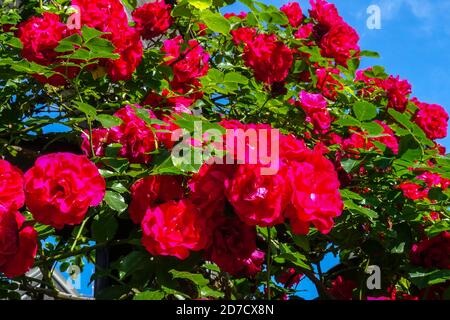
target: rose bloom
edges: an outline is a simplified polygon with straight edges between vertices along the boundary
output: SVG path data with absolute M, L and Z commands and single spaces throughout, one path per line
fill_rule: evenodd
M 225 210 L 225 205 L 226 201 L 225 194 L 225 185 L 234 175 L 237 166 L 232 164 L 210 164 L 204 163 L 196 175 L 195 173 L 188 183 L 189 188 L 191 191 L 188 198 L 202 211 L 202 213 L 206 218 L 214 221 L 218 215 L 222 214 Z
M 141 62 L 143 54 L 143 46 L 138 32 L 133 28 L 127 26 L 109 36 L 109 39 L 116 48 L 113 52 L 121 56 L 117 59 L 106 59 L 106 70 L 112 81 L 129 80 L 131 79 L 133 73 Z
M 67 225 L 75 225 L 82 222 L 90 206 L 97 206 L 102 200 L 104 196 L 106 185 L 105 180 L 101 176 L 97 168 L 86 156 L 69 153 L 54 153 L 39 157 L 32 168 L 25 173 L 25 181 L 24 185 L 26 198 L 26 204 L 36 221 L 60 229 Z
M 173 20 L 171 16 L 171 6 L 165 3 L 164 1 L 159 0 L 151 3 L 146 3 L 132 12 L 133 19 L 136 23 L 136 28 L 141 35 L 143 39 L 148 40 L 166 33 L 173 23 Z
M 208 63 L 209 59 L 209 55 L 201 46 L 197 40 L 189 40 L 186 44 L 181 36 L 178 36 L 172 39 L 165 40 L 163 44 L 162 50 L 165 54 L 166 59 L 169 59 L 164 63 L 172 68 L 173 74 L 173 79 L 171 82 L 172 89 L 176 90 L 180 90 L 184 93 L 189 91 L 192 86 L 199 86 L 198 79 L 208 73 L 209 67 Z M 182 50 L 184 45 L 188 45 L 186 49 Z
M 235 30 L 232 30 L 231 32 L 233 39 L 234 44 L 237 46 L 241 44 L 242 43 L 247 43 L 251 42 L 256 35 L 258 31 L 254 28 L 244 27 L 242 27 Z
M 300 28 L 294 33 L 294 37 L 297 39 L 309 39 L 312 34 L 314 25 L 311 23 L 307 23 L 307 24 L 300 26 Z
M 264 261 L 264 253 L 256 248 L 256 229 L 245 224 L 238 219 L 223 216 L 217 219 L 213 233 L 211 246 L 206 249 L 206 259 L 210 260 L 217 264 L 222 271 L 227 272 L 236 277 L 252 277 L 261 271 L 261 266 Z
M 35 229 L 30 226 L 24 226 L 25 218 L 19 213 L 15 211 L 10 211 L 1 205 L 0 206 L 0 272 L 7 276 L 9 278 L 13 278 L 24 274 L 29 271 L 33 264 L 37 251 L 37 241 L 38 235 Z
M 161 94 L 162 95 L 152 92 L 148 93 L 142 105 L 147 105 L 152 106 L 155 113 L 158 117 L 162 114 L 174 112 L 179 113 L 189 113 L 191 112 L 189 107 L 194 103 L 193 99 L 179 94 L 175 92 L 171 92 L 165 88 Z
M 340 24 L 332 27 L 321 39 L 319 44 L 323 56 L 335 59 L 336 63 L 343 66 L 347 66 L 347 61 L 353 57 L 358 56 L 360 49 L 358 44 L 359 38 L 358 34 L 352 27 L 345 23 Z
M 309 93 L 305 91 L 301 91 L 299 96 L 300 98 L 299 105 L 305 112 L 307 116 L 307 121 L 312 123 L 316 132 L 323 134 L 327 133 L 330 128 L 332 120 L 330 115 L 327 109 L 327 102 L 325 98 L 320 94 L 315 94 Z
M 228 200 L 241 220 L 247 224 L 253 226 L 257 225 L 263 227 L 276 225 L 283 222 L 284 218 L 282 214 L 288 203 L 290 192 L 287 180 L 285 169 L 280 169 L 278 173 L 274 175 L 261 175 L 261 166 L 257 165 L 241 164 L 238 168 L 233 178 L 228 184 L 226 194 Z
M 368 68 L 364 70 L 359 70 L 356 75 L 356 81 L 362 81 L 366 86 L 366 88 L 362 89 L 361 93 L 363 96 L 372 93 L 375 89 L 379 89 L 383 91 L 388 100 L 387 108 L 393 108 L 400 112 L 404 112 L 406 109 L 409 100 L 408 97 L 411 94 L 412 90 L 411 86 L 407 80 L 401 80 L 398 75 L 397 77 L 392 76 L 392 75 L 385 79 L 376 78 L 372 78 L 366 75 L 366 72 L 371 70 L 371 68 Z
M 404 197 L 408 198 L 412 200 L 416 200 L 423 199 L 427 198 L 429 189 L 424 189 L 421 185 L 414 183 L 409 182 L 405 182 L 399 185 L 399 189 L 402 190 Z
M 155 134 L 150 126 L 143 120 L 137 116 L 135 108 L 142 108 L 138 105 L 132 106 L 129 105 L 118 110 L 114 115 L 122 120 L 122 123 L 118 126 L 107 129 L 101 128 L 92 130 L 92 142 L 95 155 L 101 157 L 105 155 L 105 149 L 109 144 L 118 143 L 122 145 L 118 155 L 125 158 L 132 163 L 147 163 L 151 161 L 152 157 L 150 153 L 156 149 Z M 83 141 L 81 146 L 84 153 L 89 156 L 92 155 L 88 132 L 84 132 L 82 136 Z M 148 109 L 149 117 L 155 118 L 155 115 Z
M 303 276 L 303 274 L 299 273 L 298 273 L 296 269 L 291 267 L 286 269 L 278 276 L 276 278 L 277 281 L 282 284 L 287 288 L 291 288 L 295 286 L 299 283 Z
M 151 161 L 152 157 L 150 153 L 156 149 L 155 135 L 152 128 L 145 121 L 138 117 L 134 108 L 142 108 L 138 105 L 132 106 L 129 105 L 118 110 L 114 115 L 123 121 L 121 125 L 110 129 L 113 133 L 113 137 L 115 137 L 122 146 L 119 152 L 119 156 L 126 158 L 132 163 L 148 163 Z M 154 114 L 148 109 L 149 117 L 155 118 Z
M 418 107 L 419 108 L 414 117 L 414 121 L 419 125 L 425 133 L 428 138 L 432 140 L 445 138 L 447 135 L 448 124 L 449 116 L 445 110 L 442 106 L 436 104 L 432 104 L 422 103 L 416 100 L 413 100 Z
M 72 5 L 77 5 L 80 9 L 81 23 L 97 30 L 108 33 L 102 36 L 104 38 L 112 42 L 115 47 L 114 53 L 119 54 L 119 58 L 114 60 L 110 59 L 102 59 L 99 64 L 105 68 L 112 81 L 127 80 L 131 79 L 133 73 L 141 61 L 143 53 L 143 48 L 139 33 L 136 29 L 129 26 L 128 19 L 124 8 L 120 0 L 72 0 Z
M 285 44 L 277 39 L 276 35 L 258 34 L 249 41 L 244 42 L 245 44 L 243 58 L 246 66 L 252 69 L 257 80 L 265 83 L 271 85 L 275 83 L 284 81 L 288 75 L 293 62 L 293 53 Z
M 445 231 L 437 236 L 431 239 L 427 239 L 423 240 L 418 243 L 413 245 L 410 254 L 411 263 L 415 265 L 424 267 L 429 268 L 450 269 L 450 232 Z
M 349 279 L 345 279 L 341 276 L 339 275 L 335 279 L 331 281 L 331 287 L 327 289 L 327 293 L 331 295 L 333 297 L 338 300 L 352 300 L 353 298 L 353 290 L 357 288 L 357 283 L 354 281 Z
M 288 176 L 290 180 L 291 190 L 292 190 L 291 203 L 286 211 L 286 217 L 290 219 L 292 231 L 297 234 L 307 234 L 311 223 L 322 233 L 325 234 L 329 233 L 334 224 L 333 219 L 341 214 L 343 209 L 343 203 L 339 191 L 340 183 L 336 172 L 332 163 L 321 154 L 318 150 L 300 149 L 297 154 L 293 153 L 288 154 L 287 160 L 289 168 Z M 292 139 L 283 141 L 280 147 L 281 150 L 285 149 L 284 144 L 293 143 Z
M 207 243 L 206 229 L 205 222 L 200 213 L 200 210 L 187 199 L 177 201 L 169 201 L 148 210 L 141 224 L 143 233 L 142 239 L 142 243 L 147 250 L 153 255 L 174 256 L 180 259 L 186 259 L 189 255 L 191 251 L 198 251 L 204 249 Z
M 320 90 L 323 95 L 327 98 L 333 101 L 337 99 L 338 92 L 336 91 L 343 89 L 343 85 L 335 78 L 339 78 L 340 73 L 338 69 L 330 68 L 318 68 L 315 72 L 317 77 L 317 81 L 316 88 Z
M 338 25 L 344 22 L 342 18 L 339 14 L 337 9 L 334 4 L 329 3 L 324 0 L 310 0 L 311 9 L 309 11 L 310 17 L 317 22 L 315 33 L 319 39 L 326 33 L 334 26 Z
M 58 15 L 52 13 L 44 12 L 42 17 L 32 17 L 18 26 L 18 37 L 23 45 L 21 53 L 22 57 L 29 61 L 45 66 L 59 63 L 63 61 L 57 57 L 65 54 L 54 50 L 58 45 L 60 40 L 76 32 L 69 30 L 66 24 L 62 23 Z M 48 78 L 42 75 L 33 75 L 40 83 L 48 83 L 55 86 L 65 85 L 67 81 L 61 74 L 55 74 Z M 73 78 L 79 73 L 79 68 L 75 67 L 68 67 L 66 68 L 61 66 L 53 69 L 53 71 L 58 72 L 65 75 L 69 78 Z
M 245 12 L 240 12 L 239 14 L 233 13 L 225 13 L 224 16 L 227 20 L 228 19 L 235 17 L 239 19 L 245 19 L 247 17 L 247 13 Z
M 184 190 L 182 186 L 182 180 L 181 176 L 161 175 L 153 175 L 155 176 L 150 176 L 140 179 L 132 185 L 130 190 L 131 194 L 131 201 L 128 210 L 131 220 L 136 224 L 140 224 L 147 210 L 159 203 L 166 202 L 172 200 L 180 200 L 184 194 Z
M 289 23 L 293 28 L 297 28 L 300 26 L 303 19 L 303 15 L 302 10 L 298 2 L 289 2 L 280 8 L 280 12 L 281 10 L 288 18 Z
M 12 165 L 8 162 L 0 159 L 0 203 L 6 210 L 11 211 L 17 211 L 23 206 L 25 201 L 25 197 L 23 189 L 23 174 L 19 169 Z

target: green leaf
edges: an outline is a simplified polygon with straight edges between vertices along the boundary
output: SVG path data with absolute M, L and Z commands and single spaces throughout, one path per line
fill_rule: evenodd
M 374 105 L 368 102 L 363 101 L 359 101 L 355 103 L 354 103 L 352 108 L 355 115 L 358 120 L 362 121 L 366 121 L 374 119 L 377 115 L 377 107 Z
M 372 51 L 364 50 L 360 52 L 360 56 L 363 57 L 380 58 L 380 54 L 378 52 Z
M 224 297 L 224 293 L 221 292 L 213 289 L 207 286 L 205 286 L 200 289 L 200 296 L 202 297 L 209 298 L 213 298 L 217 299 L 222 298 Z
M 103 213 L 96 216 L 91 226 L 92 234 L 94 239 L 98 242 L 103 242 L 108 241 L 113 239 L 117 231 L 118 227 L 118 223 L 116 219 L 112 214 Z
M 195 7 L 196 8 L 202 10 L 209 8 L 212 4 L 212 0 L 188 0 L 188 3 Z
M 419 268 L 409 274 L 412 283 L 414 283 L 420 290 L 428 286 L 434 285 L 446 282 L 446 281 L 450 280 L 450 270 L 447 269 L 443 270 L 436 269 L 431 271 L 421 268 Z
M 354 213 L 362 214 L 362 215 L 366 216 L 370 219 L 374 219 L 378 217 L 378 213 L 368 208 L 363 207 L 356 204 L 351 200 L 347 200 L 345 201 L 344 202 L 345 208 Z
M 124 212 L 127 209 L 128 205 L 126 204 L 124 199 L 122 195 L 116 192 L 108 190 L 109 191 L 106 191 L 105 197 L 104 199 L 106 203 L 111 209 L 120 213 Z
M 343 168 L 347 173 L 351 173 L 352 172 L 356 169 L 358 169 L 361 163 L 361 160 L 357 160 L 349 158 L 347 159 L 343 159 L 341 162 L 341 164 Z
M 189 272 L 183 271 L 178 271 L 173 269 L 168 272 L 172 275 L 173 279 L 186 279 L 191 281 L 199 287 L 201 287 L 206 286 L 209 282 L 203 275 L 199 274 L 194 274 Z
M 165 292 L 158 290 L 156 291 L 146 291 L 136 294 L 133 299 L 136 300 L 162 300 L 165 296 Z
M 375 137 L 379 136 L 383 133 L 384 129 L 379 123 L 375 122 L 365 122 L 361 124 L 362 128 L 366 130 L 370 137 Z
M 336 121 L 333 123 L 340 126 L 354 126 L 358 127 L 361 126 L 361 122 L 358 120 L 350 116 L 346 115 L 344 115 Z
M 213 31 L 216 32 L 224 34 L 228 34 L 230 31 L 231 26 L 229 21 L 219 13 L 216 12 L 214 13 L 208 10 L 204 10 L 200 15 L 201 20 L 205 23 L 208 28 Z
M 115 127 L 121 125 L 123 121 L 119 118 L 111 115 L 105 114 L 99 114 L 101 115 L 97 115 L 96 120 L 97 120 L 101 123 L 104 128 L 110 128 Z
M 92 106 L 83 102 L 75 101 L 75 105 L 76 109 L 77 109 L 85 114 L 90 118 L 93 119 L 96 117 L 96 113 L 97 113 L 96 109 Z
M 122 279 L 131 274 L 146 267 L 146 263 L 150 260 L 150 256 L 147 252 L 139 251 L 134 251 L 117 261 L 117 269 L 121 274 L 121 279 Z
M 106 34 L 94 28 L 91 28 L 85 25 L 83 25 L 81 29 L 81 33 L 84 40 L 86 42 L 90 41 L 92 39 L 97 38 L 104 34 Z
M 231 72 L 224 75 L 224 82 L 230 82 L 234 83 L 247 84 L 248 82 L 248 78 L 237 72 Z
M 137 0 L 122 0 L 122 3 L 131 11 L 132 11 L 136 8 L 137 4 Z

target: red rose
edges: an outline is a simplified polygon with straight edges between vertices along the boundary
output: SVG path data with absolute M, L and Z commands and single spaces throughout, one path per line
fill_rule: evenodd
M 339 191 L 340 185 L 337 174 L 332 163 L 323 156 L 319 151 L 313 150 L 306 150 L 300 157 L 294 158 L 289 162 L 289 171 L 288 175 L 290 179 L 292 192 L 291 204 L 285 214 L 290 220 L 293 232 L 299 234 L 307 234 L 311 223 L 322 233 L 326 234 L 330 231 L 334 224 L 333 219 L 342 213 L 343 203 Z
M 142 243 L 149 252 L 153 255 L 175 256 L 180 259 L 184 259 L 188 257 L 191 251 L 198 251 L 204 248 L 208 240 L 205 232 L 206 230 L 205 222 L 198 208 L 190 202 L 190 200 L 185 199 L 178 201 L 170 201 L 150 209 L 146 213 L 141 225 L 143 232 Z
M 277 281 L 282 284 L 287 288 L 291 288 L 295 286 L 299 283 L 303 276 L 303 274 L 297 272 L 295 268 L 288 268 L 284 270 L 283 270 L 281 274 L 275 278 Z
M 340 24 L 344 22 L 342 18 L 339 14 L 337 9 L 334 4 L 331 4 L 324 0 L 310 0 L 311 9 L 309 11 L 310 17 L 316 21 L 317 21 L 316 32 L 319 39 L 326 33 L 334 26 Z
M 0 205 L 0 272 L 4 273 L 7 277 L 11 278 L 23 275 L 32 267 L 37 251 L 37 241 L 38 235 L 34 228 L 30 226 L 24 226 L 25 219 L 20 213 L 13 211 L 9 211 Z
M 189 113 L 191 112 L 189 108 L 193 103 L 193 99 L 164 89 L 161 95 L 151 92 L 148 94 L 143 103 L 143 105 L 149 105 L 157 109 L 155 112 L 159 118 L 160 114 L 170 112 L 183 113 Z
M 337 276 L 337 278 L 331 281 L 331 287 L 327 289 L 328 294 L 329 294 L 333 297 L 338 300 L 352 300 L 353 298 L 353 290 L 357 288 L 357 283 L 354 281 L 349 279 L 345 279 L 341 276 Z
M 294 33 L 294 37 L 297 39 L 309 39 L 312 34 L 314 25 L 312 23 L 308 23 L 308 24 L 303 25 Z
M 123 6 L 120 0 L 72 0 L 72 5 L 77 5 L 80 9 L 81 23 L 93 28 L 95 28 L 102 31 L 108 29 L 108 31 L 120 31 L 121 28 L 128 25 L 128 19 Z
M 225 185 L 228 180 L 232 178 L 236 169 L 237 165 L 213 164 L 211 165 L 203 164 L 198 173 L 194 174 L 188 183 L 191 192 L 189 196 L 193 203 L 201 209 L 205 217 L 214 219 L 219 214 L 223 213 L 225 205 Z
M 171 6 L 162 1 L 159 0 L 151 3 L 146 3 L 132 12 L 133 19 L 136 23 L 136 28 L 140 33 L 143 39 L 148 40 L 161 35 L 165 34 L 166 32 L 171 26 L 173 22 L 171 15 Z
M 89 207 L 98 205 L 104 197 L 106 184 L 104 179 L 100 175 L 97 168 L 86 156 L 82 156 L 69 153 L 55 153 L 39 157 L 32 168 L 25 173 L 25 185 L 26 205 L 37 221 L 54 227 L 60 229 L 66 225 L 75 225 L 82 222 Z
M 399 185 L 399 189 L 401 189 L 403 193 L 404 197 L 408 198 L 413 200 L 424 199 L 428 196 L 428 189 L 424 189 L 421 185 L 414 183 L 406 182 Z
M 420 126 L 427 136 L 431 140 L 446 138 L 447 134 L 449 116 L 445 110 L 442 106 L 436 104 L 432 104 L 422 103 L 416 100 L 413 100 L 418 107 L 418 111 L 416 113 L 414 117 L 414 121 Z
M 332 120 L 327 108 L 327 102 L 325 98 L 320 94 L 312 94 L 305 91 L 300 91 L 300 100 L 299 104 L 305 112 L 307 116 L 307 121 L 313 124 L 316 133 L 324 134 L 328 132 L 331 126 Z
M 133 73 L 142 60 L 143 52 L 143 46 L 138 33 L 134 28 L 129 27 L 125 27 L 119 30 L 118 30 L 110 36 L 106 36 L 113 44 L 116 48 L 113 52 L 121 56 L 117 59 L 107 59 L 106 66 L 106 70 L 112 81 L 126 80 L 130 80 Z
M 239 45 L 242 43 L 249 43 L 253 40 L 257 33 L 257 30 L 254 28 L 242 27 L 235 30 L 232 30 L 231 32 L 233 39 L 233 41 L 237 47 Z
M 158 204 L 158 202 L 166 202 L 170 200 L 178 200 L 182 198 L 184 194 L 184 190 L 181 184 L 182 180 L 180 176 L 160 175 L 155 176 L 150 176 L 140 179 L 131 186 L 131 202 L 128 210 L 131 220 L 138 225 L 142 220 L 147 210 L 148 209 Z
M 427 268 L 431 268 L 450 269 L 450 233 L 446 231 L 431 239 L 425 239 L 418 243 L 413 245 L 411 251 L 410 255 L 411 263 L 415 265 L 421 266 Z
M 318 68 L 316 70 L 317 82 L 316 86 L 321 92 L 324 96 L 331 100 L 336 100 L 337 96 L 337 91 L 343 89 L 343 85 L 340 83 L 339 78 L 340 73 L 338 69 L 330 68 Z
M 270 85 L 275 83 L 284 81 L 288 75 L 293 62 L 293 52 L 282 42 L 277 40 L 276 35 L 258 34 L 251 40 L 245 42 L 245 46 L 243 56 L 244 61 L 246 65 L 253 70 L 255 78 L 260 81 Z
M 261 175 L 261 166 L 257 165 L 252 165 L 244 164 L 239 166 L 233 178 L 228 184 L 226 192 L 227 199 L 231 203 L 240 219 L 247 224 L 253 226 L 257 225 L 262 227 L 275 225 L 283 222 L 284 218 L 282 214 L 288 203 L 290 192 L 285 174 L 285 169 L 281 169 L 278 174 L 272 175 Z
M 323 56 L 335 59 L 336 63 L 347 67 L 347 61 L 353 57 L 358 55 L 360 50 L 358 43 L 359 37 L 356 31 L 346 23 L 342 23 L 332 27 L 321 39 L 319 45 L 322 51 Z
M 218 265 L 221 270 L 229 273 L 234 276 L 240 277 L 241 276 L 253 277 L 261 270 L 261 266 L 264 261 L 264 253 L 256 248 L 256 233 L 255 229 L 247 225 L 235 218 L 220 217 L 217 221 L 217 225 L 213 231 L 212 242 L 211 246 L 206 251 L 206 257 Z
M 408 102 L 408 97 L 412 92 L 411 86 L 407 80 L 401 80 L 398 76 L 396 77 L 392 76 L 392 75 L 385 79 L 377 78 L 372 78 L 366 75 L 366 72 L 372 70 L 372 68 L 368 68 L 364 70 L 359 70 L 356 74 L 355 80 L 362 82 L 367 86 L 360 91 L 361 95 L 366 97 L 373 93 L 376 89 L 381 90 L 388 99 L 387 108 L 393 108 L 400 112 L 405 112 Z
M 224 16 L 226 19 L 229 19 L 234 17 L 240 19 L 245 19 L 247 17 L 247 13 L 245 12 L 240 12 L 239 14 L 233 13 L 225 13 Z
M 293 28 L 297 28 L 300 26 L 303 19 L 303 15 L 302 10 L 298 2 L 290 2 L 281 7 L 280 9 L 288 18 L 289 23 Z
M 201 46 L 197 40 L 190 40 L 186 44 L 181 36 L 178 36 L 173 39 L 165 40 L 162 49 L 167 59 L 166 64 L 172 68 L 174 78 L 171 82 L 171 85 L 174 90 L 180 90 L 184 93 L 188 92 L 192 86 L 199 86 L 198 78 L 202 77 L 208 73 L 209 67 L 208 63 L 209 59 L 209 55 Z M 182 50 L 184 45 L 188 45 L 186 49 Z
M 23 206 L 25 201 L 25 197 L 23 189 L 23 175 L 21 171 L 17 168 L 12 165 L 8 162 L 0 159 L 0 205 L 4 207 L 7 211 L 16 211 Z
M 133 163 L 148 163 L 151 161 L 152 157 L 150 153 L 156 150 L 155 133 L 148 123 L 137 116 L 136 111 L 133 107 L 140 108 L 140 106 L 127 106 L 118 110 L 114 115 L 123 121 L 121 125 L 110 129 L 113 133 L 113 137 L 115 137 L 122 146 L 119 155 L 127 159 Z M 155 118 L 154 114 L 148 109 L 149 117 Z
M 136 29 L 129 26 L 128 19 L 124 8 L 120 0 L 72 0 L 72 5 L 77 5 L 80 9 L 81 23 L 90 27 L 106 33 L 103 37 L 112 42 L 116 49 L 113 51 L 121 56 L 117 59 L 104 59 L 99 63 L 106 68 L 108 74 L 113 81 L 128 80 L 131 78 L 132 74 L 140 63 L 143 55 L 143 48 L 139 33 Z
M 42 17 L 32 17 L 18 26 L 18 36 L 23 45 L 22 52 L 22 57 L 29 61 L 45 66 L 61 63 L 63 61 L 57 57 L 65 54 L 54 50 L 58 45 L 60 40 L 77 31 L 70 31 L 65 24 L 61 22 L 59 16 L 52 13 L 44 12 Z M 33 76 L 41 83 L 48 83 L 55 86 L 65 85 L 67 81 L 61 74 L 55 74 L 48 78 L 42 75 L 37 74 Z M 79 73 L 79 68 L 75 67 L 57 67 L 52 70 L 63 74 L 70 78 L 74 78 Z
M 412 90 L 411 86 L 407 80 L 402 80 L 398 77 L 391 76 L 382 82 L 382 87 L 386 92 L 388 99 L 388 108 L 393 108 L 400 112 L 405 111 L 408 103 L 408 96 L 411 94 Z

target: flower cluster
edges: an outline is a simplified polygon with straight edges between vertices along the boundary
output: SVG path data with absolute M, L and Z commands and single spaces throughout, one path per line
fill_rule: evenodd
M 144 120 L 136 114 L 141 107 L 137 105 L 133 107 L 129 105 L 119 110 L 113 115 L 122 120 L 122 124 L 118 126 L 109 129 L 99 128 L 93 130 L 91 142 L 88 133 L 83 134 L 83 138 L 82 149 L 86 155 L 92 155 L 92 148 L 97 156 L 104 156 L 106 147 L 114 142 L 122 145 L 117 155 L 126 159 L 133 163 L 148 163 L 152 160 L 151 152 L 157 148 L 156 135 L 153 128 Z M 148 112 L 148 117 L 156 118 L 151 111 L 147 110 L 143 112 Z
M 449 116 L 443 107 L 439 105 L 435 104 L 431 104 L 423 103 L 417 100 L 418 99 L 413 99 L 414 103 L 417 105 L 418 109 L 415 115 L 414 120 L 422 129 L 424 131 L 428 138 L 433 140 L 438 139 L 445 138 L 447 135 L 448 124 Z
M 80 156 L 69 153 L 56 153 L 39 157 L 32 168 L 23 175 L 21 171 L 4 160 L 0 160 L 0 271 L 10 278 L 25 274 L 33 265 L 37 250 L 37 232 L 26 220 L 24 216 L 18 212 L 25 204 L 37 222 L 49 225 L 59 229 L 67 225 L 74 225 L 82 222 L 90 206 L 97 206 L 102 200 L 105 193 L 105 181 L 100 175 L 96 166 L 84 156 Z
M 171 15 L 171 6 L 160 0 L 155 2 L 147 3 L 133 11 L 132 16 L 136 24 L 136 28 L 138 32 L 140 32 L 142 39 L 148 40 L 162 35 L 166 33 L 171 26 L 173 22 Z
M 242 42 L 244 43 L 244 49 L 243 58 L 246 65 L 253 70 L 256 79 L 269 85 L 271 85 L 277 82 L 283 82 L 288 75 L 293 62 L 293 54 L 290 48 L 286 46 L 283 42 L 277 39 L 276 35 L 261 34 L 257 34 L 255 29 L 242 28 L 232 31 L 234 42 L 238 44 Z
M 443 178 L 441 175 L 427 171 L 425 171 L 416 177 L 416 179 L 419 183 L 408 181 L 403 182 L 399 185 L 399 189 L 403 192 L 404 196 L 412 200 L 422 200 L 428 198 L 429 191 L 434 188 L 440 188 L 445 191 L 450 185 L 450 179 Z
M 32 17 L 28 20 L 20 24 L 18 30 L 18 36 L 23 45 L 22 57 L 32 62 L 45 66 L 57 65 L 63 61 L 59 56 L 65 53 L 56 52 L 55 50 L 59 43 L 59 41 L 73 33 L 60 19 L 58 15 L 52 13 L 44 12 L 42 17 Z M 46 83 L 56 86 L 66 84 L 66 78 L 73 78 L 79 73 L 79 68 L 75 67 L 70 67 L 58 66 L 53 68 L 53 71 L 57 73 L 48 78 L 42 75 L 35 74 L 34 76 L 39 82 Z
M 76 5 L 80 8 L 80 15 L 82 24 L 106 33 L 104 37 L 112 43 L 116 49 L 113 51 L 121 56 L 117 59 L 107 59 L 100 63 L 105 69 L 113 81 L 125 80 L 129 80 L 137 67 L 141 61 L 143 53 L 143 48 L 139 33 L 136 29 L 129 26 L 128 19 L 123 6 L 119 0 L 98 0 L 94 1 L 86 0 L 73 0 L 71 4 Z

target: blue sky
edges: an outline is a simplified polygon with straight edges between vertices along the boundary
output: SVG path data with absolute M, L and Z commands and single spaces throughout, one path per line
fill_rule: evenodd
M 362 49 L 376 51 L 381 55 L 381 59 L 368 59 L 362 63 L 362 67 L 374 65 L 380 65 L 385 67 L 387 72 L 394 75 L 399 75 L 403 79 L 407 79 L 413 86 L 413 96 L 424 102 L 441 104 L 450 114 L 450 24 L 444 23 L 450 20 L 450 0 L 329 0 L 329 2 L 334 3 L 345 20 L 357 30 L 360 36 L 360 45 Z M 366 9 L 371 5 L 379 5 L 381 16 L 381 29 L 370 30 L 366 23 L 369 16 Z M 298 295 L 306 299 L 316 298 L 317 293 L 313 285 L 309 280 L 304 279 L 297 289 L 302 290 Z M 330 254 L 321 263 L 324 272 L 337 263 L 338 259 Z M 226 8 L 224 12 L 232 12 L 249 11 L 244 5 L 237 3 Z M 261 2 L 279 7 L 291 1 L 275 0 L 260 0 Z M 309 0 L 298 0 L 305 14 L 309 6 Z M 440 142 L 450 151 L 450 138 L 448 137 Z

